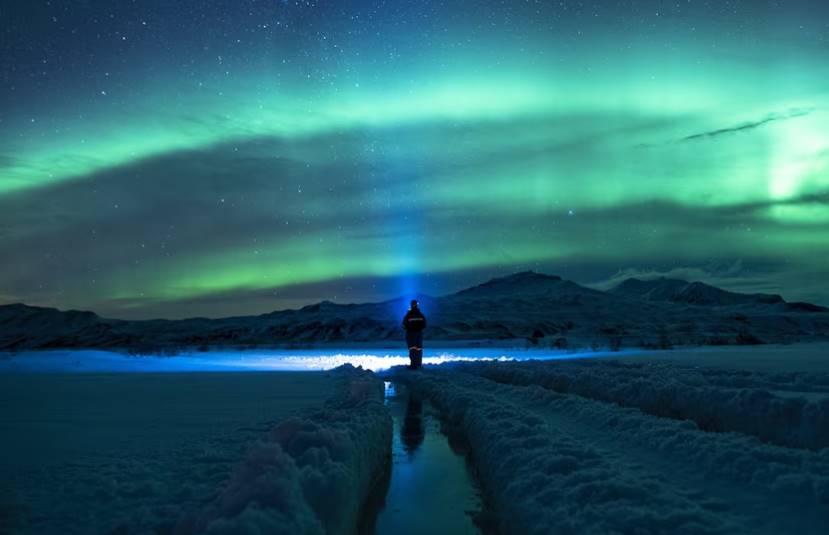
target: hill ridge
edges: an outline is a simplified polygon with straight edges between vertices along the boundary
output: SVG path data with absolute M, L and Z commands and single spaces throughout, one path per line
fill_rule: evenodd
M 594 290 L 554 275 L 525 270 L 439 297 L 422 296 L 422 307 L 429 318 L 428 338 L 432 345 L 454 345 L 553 344 L 557 347 L 602 344 L 649 345 L 670 340 L 672 344 L 714 344 L 829 339 L 829 309 L 808 303 L 788 303 L 775 294 L 745 294 L 732 292 L 700 282 L 661 278 L 648 281 L 632 278 L 607 291 Z M 162 348 L 228 346 L 238 347 L 384 344 L 396 347 L 400 334 L 399 319 L 408 298 L 402 296 L 382 302 L 342 304 L 324 301 L 297 309 L 275 311 L 254 316 L 168 320 L 123 320 L 102 318 L 93 312 L 28 306 L 22 303 L 0 305 L 0 349 L 95 347 L 112 348 Z

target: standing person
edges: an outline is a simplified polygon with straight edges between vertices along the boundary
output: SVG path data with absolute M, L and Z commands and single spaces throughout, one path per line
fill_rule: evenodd
M 409 350 L 410 364 L 409 369 L 419 369 L 422 364 L 422 353 L 423 331 L 426 326 L 426 319 L 419 308 L 417 300 L 410 301 L 410 308 L 403 319 L 402 324 L 406 332 L 406 340 Z

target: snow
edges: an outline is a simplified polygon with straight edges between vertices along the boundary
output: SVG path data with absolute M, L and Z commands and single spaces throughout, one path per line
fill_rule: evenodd
M 396 365 L 408 361 L 402 352 L 372 350 L 209 352 L 163 357 L 137 357 L 102 351 L 27 352 L 0 357 L 0 433 L 13 439 L 0 442 L 0 532 L 19 530 L 34 533 L 140 532 L 215 533 L 344 533 L 354 529 L 366 498 L 388 474 L 393 426 L 383 402 L 383 379 L 404 383 L 461 433 L 495 522 L 507 533 L 827 533 L 829 519 L 829 344 L 805 344 L 605 353 L 499 349 L 432 349 L 425 370 L 413 372 Z M 384 377 L 343 364 L 364 364 Z
M 223 526 L 248 525 L 318 526 L 330 522 L 349 521 L 361 496 L 356 492 L 334 512 L 320 515 L 309 500 L 345 488 L 357 490 L 382 459 L 387 416 L 382 409 L 382 383 L 363 372 L 343 369 L 328 373 L 307 373 L 25 374 L 0 374 L 0 499 L 0 533 L 15 528 L 28 533 L 73 533 L 170 531 L 176 526 L 184 533 L 195 519 L 219 533 Z M 285 498 L 288 508 L 254 508 L 246 505 L 239 481 L 251 497 L 263 498 L 269 489 Z M 353 438 L 334 451 L 323 443 L 326 437 L 339 443 L 342 437 Z M 230 497 L 243 507 L 235 516 L 226 505 Z M 359 474 L 347 483 L 330 476 L 337 474 Z M 331 480 L 324 489 L 315 489 L 315 482 Z M 280 511 L 300 524 L 279 520 Z M 250 469 L 260 475 L 256 480 L 246 479 Z
M 477 366 L 476 373 L 498 382 L 519 385 L 539 385 L 556 392 L 567 393 L 638 409 L 652 415 L 695 422 L 700 428 L 710 431 L 736 431 L 757 437 L 762 441 L 787 446 L 817 449 L 829 446 L 829 373 L 763 372 L 734 371 L 681 366 L 662 362 L 609 362 L 601 360 L 559 362 L 555 367 L 538 361 L 510 366 Z M 797 396 L 800 391 L 818 394 L 825 397 Z M 787 396 L 776 395 L 771 389 L 789 391 Z
M 762 363 L 754 369 L 742 368 L 741 352 L 671 352 L 670 359 L 663 355 L 574 361 L 457 363 L 419 372 L 391 370 L 390 379 L 402 382 L 437 406 L 465 435 L 486 496 L 495 508 L 500 529 L 512 533 L 826 533 L 829 526 L 829 450 L 825 440 L 829 365 L 820 366 L 822 349 L 804 346 L 793 348 L 755 348 L 752 361 Z M 699 367 L 700 360 L 718 365 Z
M 131 456 L 180 446 L 194 436 L 233 434 L 241 427 L 251 426 L 290 414 L 293 410 L 323 402 L 332 382 L 330 375 L 314 373 L 283 374 L 30 374 L 0 375 L 0 435 L 15 439 L 0 441 L 0 470 L 16 467 L 36 467 L 44 463 L 83 462 L 92 457 L 127 455 Z
M 358 522 L 363 504 L 388 467 L 391 444 L 392 421 L 383 405 L 383 383 L 370 373 L 347 366 L 337 370 L 339 383 L 336 394 L 327 401 L 324 407 L 281 422 L 271 430 L 267 439 L 253 446 L 235 470 L 230 481 L 215 500 L 199 514 L 186 519 L 179 524 L 177 531 L 181 533 L 351 533 Z
M 625 360 L 635 362 L 640 361 L 644 362 L 665 361 L 688 366 L 699 366 L 737 370 L 787 373 L 792 372 L 812 372 L 825 373 L 829 372 L 829 343 L 816 342 L 799 344 L 771 344 L 756 346 L 706 346 L 666 351 L 649 351 L 631 352 Z
M 120 352 L 97 350 L 71 350 L 27 351 L 12 353 L 0 353 L 0 372 L 36 373 L 203 372 L 222 372 L 331 370 L 347 364 L 369 370 L 378 371 L 409 363 L 407 350 L 312 350 L 250 350 L 195 352 L 184 352 L 174 355 L 155 356 L 149 355 L 135 356 Z M 424 351 L 424 364 L 435 365 L 452 362 L 487 360 L 499 361 L 535 359 L 565 359 L 598 357 L 612 354 L 607 352 L 570 352 L 558 350 L 532 350 L 487 348 L 448 349 L 435 348 Z M 639 354 L 632 352 L 619 352 L 612 355 Z
M 45 373 L 226 372 L 331 370 L 346 364 L 374 371 L 386 370 L 409 362 L 407 350 L 371 349 L 345 350 L 317 349 L 287 350 L 283 349 L 183 352 L 173 355 L 131 355 L 122 352 L 99 350 L 64 350 L 0 352 L 0 372 Z M 806 343 L 787 345 L 692 347 L 663 351 L 628 349 L 614 352 L 605 350 L 570 350 L 484 347 L 480 348 L 456 348 L 426 347 L 423 364 L 436 365 L 454 362 L 532 360 L 568 360 L 602 358 L 623 359 L 627 361 L 677 361 L 683 364 L 765 371 L 826 371 L 829 367 L 829 343 Z

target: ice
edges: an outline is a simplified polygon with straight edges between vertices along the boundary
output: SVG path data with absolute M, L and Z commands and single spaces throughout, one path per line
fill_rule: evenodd
M 477 487 L 472 478 L 464 457 L 465 445 L 457 440 L 451 429 L 438 420 L 436 412 L 430 404 L 410 395 L 405 388 L 387 389 L 386 405 L 394 418 L 394 433 L 392 447 L 392 468 L 388 483 L 383 490 L 383 498 L 368 509 L 361 533 L 416 535 L 427 533 L 476 534 L 480 532 L 474 525 L 473 516 L 477 516 L 482 506 Z

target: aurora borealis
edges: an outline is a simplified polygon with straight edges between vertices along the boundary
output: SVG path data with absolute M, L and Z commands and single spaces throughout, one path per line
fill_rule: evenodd
M 709 282 L 732 290 L 778 292 L 785 297 L 829 304 L 829 8 L 823 1 L 424 2 L 224 0 L 44 1 L 0 1 L 3 51 L 0 67 L 0 301 L 92 310 L 115 317 L 212 316 L 262 312 L 328 299 L 343 303 L 388 298 L 415 291 L 440 294 L 513 271 L 533 268 L 601 287 L 627 276 L 663 274 Z

